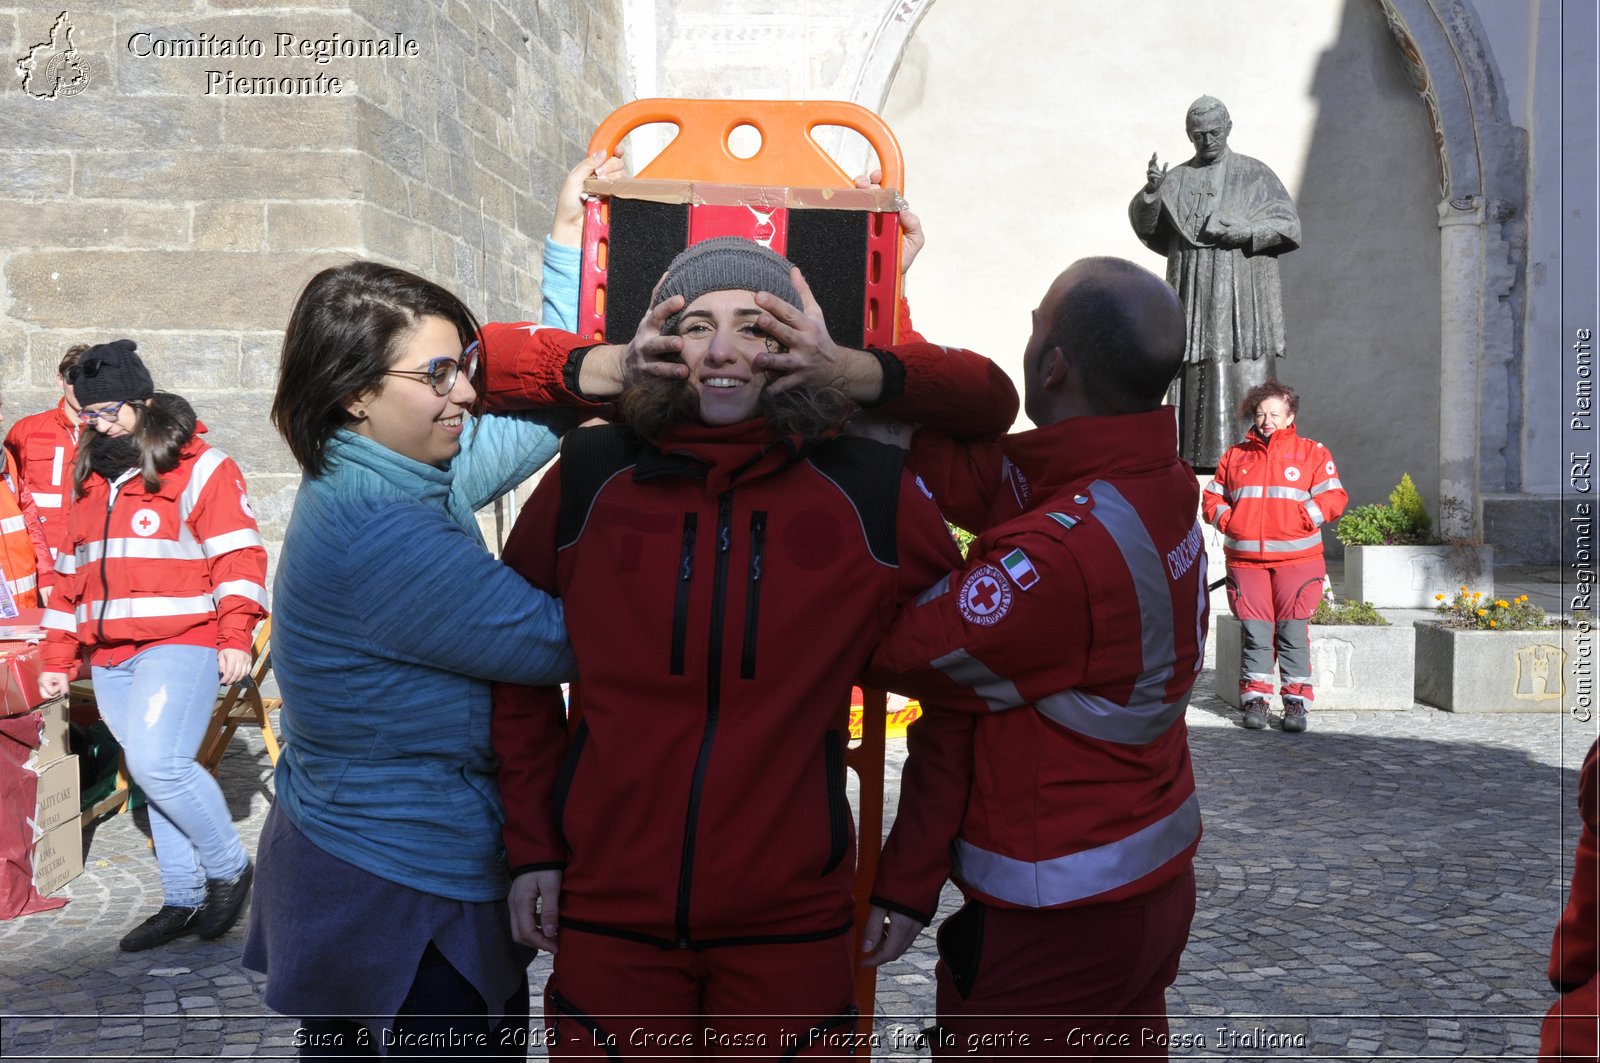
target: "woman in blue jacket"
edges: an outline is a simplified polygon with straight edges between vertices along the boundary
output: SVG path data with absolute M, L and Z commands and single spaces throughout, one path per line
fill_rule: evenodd
M 306 1017 L 297 1041 L 303 1056 L 374 1054 L 381 1040 L 397 1055 L 406 1045 L 468 1044 L 522 1058 L 528 1012 L 527 950 L 511 943 L 500 832 L 504 817 L 489 739 L 490 682 L 559 683 L 573 677 L 560 604 L 496 561 L 485 548 L 472 513 L 537 471 L 556 451 L 557 432 L 536 414 L 475 416 L 478 323 L 459 299 L 424 278 L 378 263 L 357 262 L 318 273 L 302 293 L 289 321 L 272 417 L 304 473 L 274 582 L 274 663 L 284 699 L 285 751 L 276 768 L 276 802 L 263 829 L 245 964 L 270 975 L 264 1001 L 282 1013 Z

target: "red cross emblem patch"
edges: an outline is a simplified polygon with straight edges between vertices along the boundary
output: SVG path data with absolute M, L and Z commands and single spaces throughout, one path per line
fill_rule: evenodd
M 160 515 L 152 509 L 142 508 L 134 513 L 132 519 L 132 529 L 137 536 L 148 537 L 155 534 L 160 529 L 161 521 Z
M 1012 606 L 1013 594 L 1010 581 L 998 567 L 985 563 L 974 568 L 967 576 L 962 585 L 959 600 L 960 609 L 964 618 L 970 623 L 989 627 L 1006 616 Z

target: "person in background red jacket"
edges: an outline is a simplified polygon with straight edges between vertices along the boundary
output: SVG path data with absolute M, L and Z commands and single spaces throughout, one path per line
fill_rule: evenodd
M 1551 985 L 1563 995 L 1551 1008 L 1541 1028 L 1540 1060 L 1596 1060 L 1600 1042 L 1596 1016 L 1600 1014 L 1600 741 L 1592 745 L 1582 765 L 1579 781 L 1578 808 L 1583 828 L 1577 845 L 1568 902 L 1555 931 L 1548 970 Z
M 958 444 L 921 429 L 908 459 L 956 525 L 982 530 L 959 567 L 904 608 L 872 658 L 871 679 L 922 699 L 925 716 L 911 727 L 896 819 L 883 853 L 863 944 L 874 966 L 898 957 L 931 919 L 944 878 L 954 878 L 968 902 L 938 930 L 936 1059 L 978 1060 L 1007 1056 L 1167 1056 L 1164 990 L 1175 980 L 1195 906 L 1193 860 L 1202 829 L 1183 713 L 1201 666 L 1208 616 L 1205 563 L 1193 470 L 1176 453 L 1176 417 L 1162 399 L 1182 360 L 1185 321 L 1177 297 L 1160 278 L 1122 259 L 1091 257 L 1062 272 L 1041 301 L 1023 360 L 1027 414 L 1040 427 L 989 443 Z
M 63 394 L 56 407 L 20 418 L 5 435 L 4 448 L 15 461 L 23 482 L 31 493 L 43 524 L 43 533 L 52 557 L 60 550 L 66 534 L 66 518 L 71 495 L 71 478 L 79 435 L 78 403 L 65 377 L 88 347 L 85 343 L 69 347 L 58 365 L 57 383 Z
M 254 626 L 266 613 L 266 556 L 240 471 L 232 459 L 199 439 L 204 430 L 188 403 L 176 395 L 158 394 L 132 340 L 120 340 L 90 348 L 69 374 L 85 426 L 94 429 L 77 452 L 68 536 L 57 563 L 58 587 L 43 620 L 48 631 L 40 687 L 45 698 L 63 695 L 84 654 L 89 657 L 99 711 L 122 748 L 130 774 L 148 796 L 152 837 L 162 878 L 163 907 L 121 939 L 122 951 L 141 951 L 189 934 L 215 939 L 233 927 L 251 886 L 252 868 L 217 782 L 195 759 L 217 699 L 218 685 L 236 683 L 249 671 Z
M 1341 515 L 1348 500 L 1331 453 L 1321 443 L 1299 436 L 1294 426 L 1300 400 L 1292 388 L 1274 379 L 1250 389 L 1240 405 L 1239 416 L 1254 422 L 1245 439 L 1225 453 L 1203 495 L 1203 517 L 1224 535 L 1228 601 L 1242 628 L 1241 698 L 1244 728 L 1265 729 L 1276 676 L 1281 672 L 1282 728 L 1285 733 L 1305 732 L 1314 695 L 1308 625 L 1321 597 L 1325 571 L 1321 528 Z
M 15 617 L 18 611 L 46 604 L 54 581 L 54 567 L 41 519 L 27 485 L 21 476 L 10 453 L 6 451 L 0 471 L 0 581 L 0 619 Z

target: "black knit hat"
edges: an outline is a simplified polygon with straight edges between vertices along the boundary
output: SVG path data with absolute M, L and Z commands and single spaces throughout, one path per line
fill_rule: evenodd
M 727 290 L 744 290 L 770 293 L 799 309 L 803 303 L 790 277 L 792 263 L 772 250 L 743 237 L 727 236 L 708 239 L 691 245 L 674 258 L 652 301 L 652 308 L 677 294 L 685 297 L 684 309 L 706 293 Z M 662 330 L 667 335 L 676 334 L 682 310 L 668 318 Z
M 68 370 L 67 377 L 79 405 L 87 406 L 105 402 L 126 401 L 147 399 L 154 394 L 153 380 L 149 371 L 137 354 L 135 341 L 120 339 L 109 343 L 96 345 L 85 351 L 75 366 Z

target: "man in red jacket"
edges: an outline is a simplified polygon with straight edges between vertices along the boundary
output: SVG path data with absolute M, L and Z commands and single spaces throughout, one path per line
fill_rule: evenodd
M 88 348 L 87 343 L 69 347 L 58 366 L 57 385 L 62 389 L 62 398 L 55 407 L 19 419 L 5 436 L 4 447 L 16 463 L 21 479 L 31 493 L 43 524 L 43 533 L 52 558 L 62 548 L 66 530 L 66 517 L 72 494 L 71 480 L 79 433 L 78 404 L 71 388 L 66 382 L 66 375 Z
M 924 430 L 916 435 L 910 460 L 955 524 L 984 530 L 959 568 L 904 610 L 872 659 L 874 677 L 935 707 L 911 729 L 898 815 L 886 846 L 864 941 L 872 964 L 896 958 L 930 919 L 948 871 L 968 903 L 939 929 L 937 1058 L 977 1059 L 1015 1055 L 1167 1055 L 1164 989 L 1175 979 L 1196 902 L 1192 859 L 1202 833 L 1183 715 L 1199 670 L 1208 620 L 1207 589 L 1195 475 L 1177 455 L 1174 412 L 1161 401 L 1184 353 L 1183 311 L 1171 289 L 1154 275 L 1121 259 L 1080 260 L 1057 278 L 1040 304 L 1023 361 L 1027 414 L 1041 427 L 988 444 L 957 446 Z

